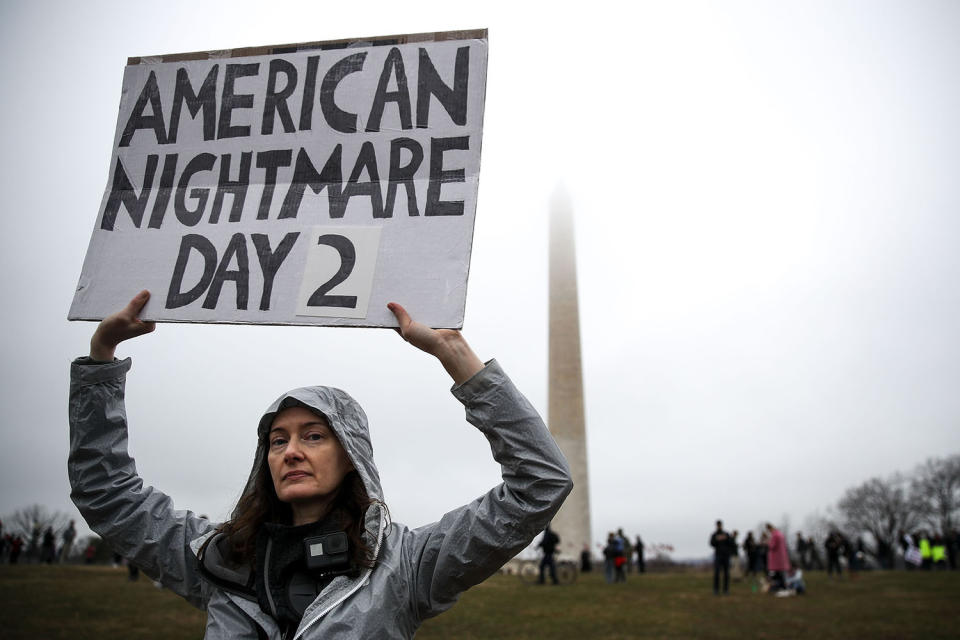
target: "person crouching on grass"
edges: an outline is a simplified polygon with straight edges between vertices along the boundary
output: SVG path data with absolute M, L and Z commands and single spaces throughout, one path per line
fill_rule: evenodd
M 122 310 L 101 321 L 91 340 L 90 355 L 71 364 L 69 475 L 73 500 L 91 528 L 147 574 L 207 612 L 206 638 L 411 638 L 422 621 L 451 607 L 463 591 L 489 577 L 544 529 L 573 487 L 569 466 L 536 411 L 494 360 L 482 364 L 458 330 L 435 330 L 412 320 L 400 304 L 390 303 L 404 341 L 437 358 L 455 382 L 451 392 L 465 406 L 467 420 L 485 435 L 502 470 L 503 482 L 469 504 L 450 511 L 436 523 L 412 530 L 390 521 L 382 495 L 365 413 L 346 392 L 330 387 L 306 387 L 287 392 L 272 403 L 257 423 L 258 445 L 249 479 L 229 521 L 217 524 L 188 511 L 176 511 L 169 496 L 144 485 L 128 452 L 124 384 L 132 361 L 113 358 L 118 343 L 154 331 L 155 324 L 138 319 L 150 293 L 143 290 Z

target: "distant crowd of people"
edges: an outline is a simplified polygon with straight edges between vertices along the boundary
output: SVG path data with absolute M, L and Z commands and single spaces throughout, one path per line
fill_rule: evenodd
M 57 537 L 52 527 L 34 527 L 28 540 L 24 540 L 21 535 L 4 532 L 3 522 L 0 520 L 0 563 L 18 564 L 22 559 L 27 562 L 51 564 L 64 561 L 70 556 L 76 536 L 74 521 L 70 521 L 69 526 L 60 534 L 61 544 L 57 546 Z
M 813 538 L 805 538 L 801 533 L 797 534 L 795 548 L 797 564 L 806 569 L 826 569 L 828 575 L 842 575 L 844 565 L 853 577 L 859 571 L 871 565 L 881 569 L 893 569 L 899 566 L 908 569 L 957 569 L 957 554 L 960 549 L 960 533 L 952 531 L 945 535 L 937 534 L 932 535 L 923 530 L 910 534 L 900 531 L 898 538 L 900 550 L 899 556 L 891 545 L 879 540 L 875 549 L 868 551 L 863 538 L 859 536 L 853 540 L 837 530 L 832 530 L 823 543 L 826 559 L 826 566 L 822 561 Z
M 758 580 L 761 590 L 782 596 L 802 594 L 806 592 L 806 585 L 803 578 L 803 568 L 791 562 L 784 534 L 771 523 L 766 523 L 758 541 L 750 530 L 741 546 L 747 558 L 742 568 L 743 575 L 753 575 Z M 738 531 L 728 533 L 723 527 L 722 520 L 717 520 L 715 530 L 710 537 L 709 542 L 714 551 L 714 564 L 713 591 L 715 595 L 728 594 L 729 590 L 731 561 L 740 566 Z
M 632 544 L 628 536 L 624 534 L 623 529 L 619 528 L 616 532 L 610 532 L 602 551 L 604 560 L 604 574 L 607 583 L 625 582 L 627 574 L 632 572 L 634 568 L 640 573 L 644 573 L 646 569 L 644 546 L 642 539 L 638 534 Z M 581 555 L 581 571 L 592 571 L 592 560 L 589 548 L 585 545 Z M 632 558 L 636 555 L 635 564 Z
M 615 532 L 610 532 L 606 544 L 602 550 L 604 561 L 604 573 L 607 583 L 625 582 L 627 574 L 635 569 L 640 573 L 644 573 L 646 569 L 644 546 L 643 540 L 637 535 L 633 544 L 620 528 Z M 552 584 L 558 584 L 554 555 L 555 555 L 561 538 L 548 526 L 545 530 L 537 546 L 542 552 L 539 570 L 539 583 L 544 585 L 548 571 Z M 593 571 L 593 558 L 589 545 L 584 545 L 580 558 L 580 571 L 588 573 Z M 635 564 L 632 558 L 636 555 Z
M 896 569 L 901 558 L 905 569 L 957 569 L 956 555 L 960 548 L 960 534 L 953 530 L 947 535 L 929 535 L 924 530 L 911 535 L 900 531 L 899 542 L 901 554 L 897 555 L 891 545 L 879 542 L 875 549 L 868 550 L 862 536 L 852 539 L 835 528 L 827 535 L 822 544 L 823 556 L 813 537 L 805 537 L 801 532 L 797 532 L 792 557 L 783 533 L 770 523 L 766 523 L 758 539 L 751 530 L 742 543 L 738 541 L 738 531 L 727 532 L 723 527 L 722 521 L 718 520 L 709 541 L 714 553 L 714 569 L 713 590 L 716 595 L 728 593 L 731 566 L 740 570 L 743 576 L 753 576 L 762 590 L 781 595 L 797 595 L 807 591 L 802 572 L 812 570 L 826 570 L 828 577 L 842 576 L 845 567 L 850 578 L 857 578 L 858 572 L 868 567 L 884 569 Z
M 899 541 L 906 568 L 927 570 L 936 569 L 943 570 L 948 569 L 957 570 L 957 555 L 960 550 L 960 532 L 954 530 L 945 535 L 937 534 L 930 535 L 922 530 L 910 535 L 901 530 L 899 536 Z

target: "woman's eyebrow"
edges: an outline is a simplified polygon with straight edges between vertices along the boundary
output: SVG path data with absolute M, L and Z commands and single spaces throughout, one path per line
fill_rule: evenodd
M 322 419 L 318 418 L 314 420 L 309 420 L 288 426 L 284 424 L 279 426 L 272 427 L 268 432 L 268 436 L 276 431 L 281 431 L 285 433 L 290 429 L 296 430 L 313 427 L 320 426 L 332 431 L 327 422 Z

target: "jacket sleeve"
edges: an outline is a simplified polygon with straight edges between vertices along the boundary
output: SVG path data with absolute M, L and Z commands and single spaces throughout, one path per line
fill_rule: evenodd
M 460 593 L 490 576 L 532 541 L 552 519 L 573 487 L 570 470 L 566 460 L 535 409 L 517 389 L 495 361 L 490 361 L 483 370 L 453 390 L 453 395 L 465 405 L 467 421 L 479 428 L 489 441 L 494 459 L 501 465 L 503 482 L 473 502 L 448 513 L 438 522 L 413 531 L 405 543 L 411 561 L 413 609 L 420 620 L 440 613 L 454 604 Z
M 188 511 L 176 511 L 169 497 L 149 486 L 145 487 L 127 450 L 127 422 L 124 401 L 125 376 L 131 365 L 130 359 L 108 363 L 97 363 L 88 358 L 79 358 L 72 363 L 69 405 L 70 443 L 68 474 L 72 489 L 71 498 L 90 527 L 110 544 L 111 548 L 155 579 L 196 606 L 203 607 L 209 595 L 199 575 L 195 556 L 189 547 L 190 542 L 212 528 L 211 522 Z

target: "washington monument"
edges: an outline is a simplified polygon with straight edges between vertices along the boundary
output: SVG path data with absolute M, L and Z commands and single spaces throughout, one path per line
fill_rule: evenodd
M 549 328 L 549 378 L 548 423 L 550 430 L 570 464 L 575 485 L 552 523 L 552 529 L 561 537 L 560 556 L 577 557 L 585 545 L 591 546 L 591 533 L 580 341 L 577 287 L 572 212 L 566 193 L 559 189 L 552 199 L 550 221 Z

